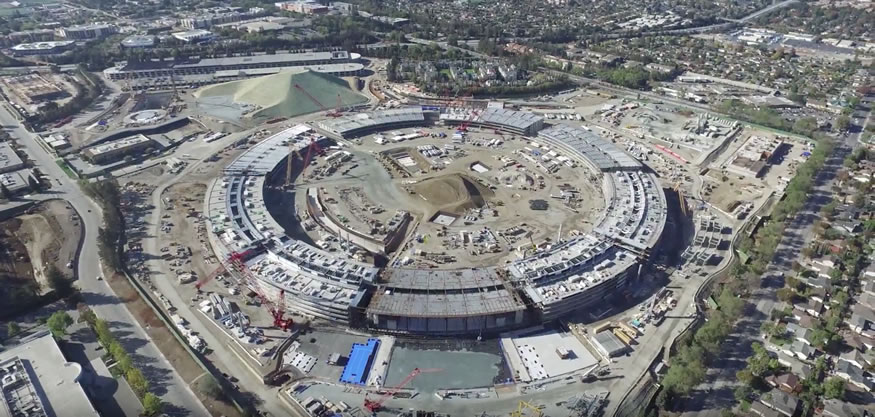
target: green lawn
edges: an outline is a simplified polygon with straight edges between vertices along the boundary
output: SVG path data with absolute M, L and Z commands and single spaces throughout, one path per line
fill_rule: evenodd
M 76 174 L 63 159 L 58 159 L 54 162 L 72 179 L 78 179 L 78 176 Z

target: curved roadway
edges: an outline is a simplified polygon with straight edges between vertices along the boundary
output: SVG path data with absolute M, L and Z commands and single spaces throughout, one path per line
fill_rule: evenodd
M 35 164 L 52 183 L 52 188 L 45 193 L 47 197 L 64 199 L 78 212 L 83 222 L 84 238 L 77 262 L 78 283 L 84 302 L 90 306 L 97 316 L 108 321 L 112 330 L 129 352 L 136 365 L 141 368 L 152 386 L 152 391 L 167 404 L 168 414 L 179 415 L 205 416 L 209 414 L 201 403 L 106 282 L 97 278 L 102 272 L 97 246 L 97 232 L 102 223 L 100 208 L 82 192 L 76 181 L 67 176 L 55 162 L 55 158 L 42 147 L 34 134 L 24 129 L 13 115 L 4 107 L 0 110 L 0 122 L 8 133 L 27 149 L 28 154 Z

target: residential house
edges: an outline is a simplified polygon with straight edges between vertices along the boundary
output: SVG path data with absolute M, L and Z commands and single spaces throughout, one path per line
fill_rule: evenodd
M 865 369 L 868 364 L 870 364 L 869 359 L 857 350 L 853 350 L 840 355 L 841 359 L 850 363 L 861 369 Z
M 809 298 L 822 304 L 824 304 L 828 299 L 828 293 L 826 289 L 817 287 L 819 288 L 811 288 L 809 291 Z
M 811 346 L 806 342 L 798 340 L 796 340 L 791 344 L 783 347 L 782 351 L 789 356 L 791 356 L 801 360 L 809 360 L 813 358 L 815 354 L 816 349 Z
M 841 359 L 836 362 L 834 371 L 835 375 L 862 389 L 872 390 L 874 383 L 869 379 L 865 377 L 864 371 L 845 360 Z
M 812 331 L 811 329 L 803 327 L 801 325 L 794 323 L 788 323 L 786 326 L 788 332 L 792 334 L 794 339 L 805 343 L 810 345 L 810 338 Z
M 858 417 L 871 416 L 873 412 L 868 412 L 861 406 L 834 399 L 831 399 L 823 401 L 822 417 Z
M 768 376 L 765 381 L 775 388 L 790 394 L 802 392 L 803 387 L 802 380 L 797 375 L 790 373 L 786 373 L 776 376 Z
M 751 415 L 755 416 L 764 417 L 782 417 L 782 414 L 777 411 L 770 408 L 764 404 L 760 402 L 754 402 L 750 407 Z
M 798 360 L 794 356 L 788 355 L 782 352 L 778 352 L 777 355 L 778 362 L 782 365 L 790 368 L 791 372 L 796 375 L 803 379 L 807 378 L 811 375 L 812 371 L 811 366 Z
M 804 307 L 805 312 L 815 317 L 820 317 L 824 310 L 824 304 L 821 302 L 819 302 L 812 298 L 810 298 L 807 303 Z
M 787 417 L 795 417 L 800 410 L 800 403 L 798 399 L 791 395 L 774 388 L 768 393 L 764 395 L 760 398 L 760 402 L 772 409 Z

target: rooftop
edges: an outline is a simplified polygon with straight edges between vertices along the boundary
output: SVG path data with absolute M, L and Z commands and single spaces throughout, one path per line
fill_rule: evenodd
M 389 125 L 416 122 L 420 122 L 424 123 L 425 119 L 421 107 L 409 107 L 354 114 L 328 120 L 319 121 L 319 127 L 327 131 L 343 136 L 352 134 L 356 131 L 364 129 L 371 129 Z
M 493 107 L 490 107 L 476 112 L 469 109 L 447 109 L 447 112 L 441 113 L 440 120 L 467 121 L 506 126 L 514 129 L 525 130 L 531 129 L 539 123 L 543 123 L 543 118 L 533 113 Z
M 75 41 L 43 41 L 45 42 L 25 43 L 19 44 L 12 47 L 11 49 L 15 51 L 38 50 L 49 50 L 57 47 L 61 47 L 70 45 L 75 43 Z
M 598 169 L 604 171 L 631 169 L 642 169 L 642 164 L 637 160 L 627 154 L 613 144 L 594 133 L 585 129 L 562 124 L 558 124 L 539 132 L 539 137 L 550 141 L 557 142 L 577 153 L 577 156 L 588 161 Z
M 21 344 L 0 352 L 0 375 L 2 379 L 3 403 L 4 407 L 0 408 L 0 417 L 24 416 L 35 417 L 48 417 L 69 415 L 78 417 L 98 416 L 79 381 L 82 374 L 82 368 L 78 363 L 67 362 L 56 342 L 49 332 L 45 331 L 23 340 Z

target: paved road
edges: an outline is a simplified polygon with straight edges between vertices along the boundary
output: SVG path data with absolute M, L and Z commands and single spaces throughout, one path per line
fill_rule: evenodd
M 29 155 L 40 169 L 52 181 L 52 189 L 46 193 L 49 197 L 67 200 L 81 216 L 85 232 L 84 240 L 77 264 L 78 283 L 85 301 L 98 316 L 109 321 L 111 327 L 128 350 L 137 365 L 141 367 L 149 379 L 155 394 L 168 404 L 168 411 L 174 415 L 188 415 L 199 416 L 208 415 L 207 411 L 151 340 L 105 281 L 99 281 L 95 278 L 102 274 L 97 248 L 97 233 L 102 221 L 99 207 L 82 193 L 76 182 L 68 177 L 55 162 L 55 158 L 44 150 L 37 141 L 35 136 L 20 126 L 13 115 L 4 108 L 0 110 L 0 122 L 11 136 L 26 148 Z
M 752 355 L 751 342 L 762 342 L 759 336 L 762 322 L 768 319 L 777 301 L 776 291 L 784 285 L 782 273 L 792 270 L 792 264 L 800 255 L 801 251 L 813 237 L 814 224 L 820 219 L 819 213 L 822 207 L 831 201 L 832 197 L 831 185 L 845 158 L 853 149 L 865 124 L 869 121 L 869 110 L 867 109 L 864 117 L 853 117 L 856 127 L 853 133 L 841 139 L 822 169 L 815 178 L 814 187 L 800 212 L 788 225 L 764 276 L 761 287 L 753 290 L 746 308 L 744 318 L 723 344 L 719 362 L 709 369 L 704 382 L 697 387 L 682 404 L 684 416 L 718 417 L 723 409 L 735 406 L 734 389 L 738 384 L 736 372 L 746 367 L 746 359 Z

